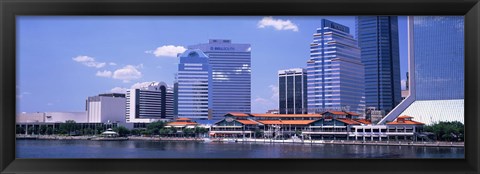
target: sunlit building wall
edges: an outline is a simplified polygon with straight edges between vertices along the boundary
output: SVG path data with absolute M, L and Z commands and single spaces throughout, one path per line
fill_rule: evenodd
M 177 80 L 178 86 L 176 90 L 178 90 L 178 118 L 203 119 L 210 119 L 211 117 L 209 113 L 210 107 L 210 95 L 211 69 L 208 60 L 208 56 L 199 49 L 190 49 L 179 55 L 180 61 L 178 68 Z
M 169 120 L 173 119 L 173 90 L 167 86 L 164 82 L 152 82 L 151 84 L 145 87 L 138 89 L 131 89 L 127 91 L 126 96 L 126 121 L 129 123 L 149 123 L 156 120 Z
M 231 112 L 244 112 L 249 113 L 251 110 L 251 52 L 250 44 L 242 44 L 234 43 L 230 40 L 220 39 L 210 39 L 208 43 L 189 46 L 189 49 L 201 49 L 208 57 L 208 62 L 212 71 L 212 80 L 209 86 L 211 89 L 211 93 L 209 97 L 211 98 L 211 103 L 212 119 L 223 119 L 225 114 Z
M 364 100 L 364 67 L 360 58 L 360 51 L 357 42 L 350 33 L 350 29 L 346 26 L 324 19 L 323 18 L 321 26 L 313 36 L 313 41 L 310 45 L 310 58 L 307 63 L 307 81 L 308 109 L 309 113 L 320 113 L 327 110 L 341 110 L 352 111 L 360 113 L 364 112 L 365 105 Z

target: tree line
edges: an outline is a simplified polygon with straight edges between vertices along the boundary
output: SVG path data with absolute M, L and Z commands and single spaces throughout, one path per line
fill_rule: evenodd
M 107 125 L 97 126 L 85 126 L 72 120 L 68 120 L 64 123 L 60 123 L 58 127 L 52 126 L 43 125 L 31 126 L 27 126 L 27 130 L 26 128 L 19 125 L 16 126 L 16 134 L 25 134 L 25 133 L 37 135 L 60 135 L 77 136 L 92 135 L 96 135 L 100 134 L 105 131 L 108 127 Z M 201 127 L 189 128 L 183 128 L 180 133 L 177 129 L 172 127 L 166 127 L 168 122 L 160 121 L 149 123 L 146 128 L 141 128 L 129 129 L 123 126 L 116 126 L 111 129 L 116 132 L 121 136 L 127 136 L 131 135 L 138 136 L 165 136 L 198 137 L 206 134 L 209 130 L 206 128 Z
M 442 141 L 464 141 L 464 124 L 458 121 L 448 122 L 443 122 L 441 121 L 428 126 L 425 126 L 424 129 L 425 132 L 429 132 L 433 133 L 434 137 L 434 139 Z

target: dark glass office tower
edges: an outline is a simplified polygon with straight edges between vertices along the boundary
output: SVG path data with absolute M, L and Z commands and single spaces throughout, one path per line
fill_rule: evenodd
M 365 101 L 366 107 L 374 107 L 378 110 L 382 110 L 388 113 L 397 105 L 401 102 L 401 87 L 400 74 L 398 28 L 398 18 L 395 16 L 358 16 L 356 19 L 356 24 L 358 43 L 361 50 L 361 60 L 364 65 L 365 71 Z
M 281 70 L 278 72 L 279 78 L 279 114 L 307 114 L 307 81 L 306 70 L 302 68 L 295 68 L 293 69 Z

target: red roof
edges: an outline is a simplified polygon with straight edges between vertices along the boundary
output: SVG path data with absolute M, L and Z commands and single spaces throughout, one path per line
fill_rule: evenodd
M 402 122 L 395 121 L 391 122 L 390 122 L 386 124 L 395 125 L 424 125 L 424 123 L 413 121 L 409 120 L 405 120 Z
M 348 114 L 342 111 L 327 111 L 321 114 L 330 113 L 331 113 L 335 115 L 346 115 Z
M 248 117 L 249 115 L 244 113 L 238 112 L 231 112 L 226 114 L 227 115 L 231 115 L 237 117 Z
M 311 117 L 320 118 L 323 116 L 320 114 L 249 114 L 255 117 L 279 117 L 283 118 L 288 117 Z
M 343 122 L 347 124 L 358 124 L 356 125 L 360 124 L 360 123 L 352 119 L 346 118 L 337 118 L 336 120 Z
M 308 125 L 317 120 L 258 120 L 258 122 L 259 122 L 266 125 Z
M 405 115 L 401 116 L 397 117 L 399 118 L 413 118 L 413 117 Z
M 322 114 L 329 113 L 331 113 L 335 115 L 346 115 L 359 116 L 360 114 L 353 112 L 336 111 L 325 111 L 327 112 L 323 112 Z
M 245 125 L 256 125 L 259 123 L 249 120 L 235 120 Z
M 364 119 L 360 119 L 358 120 L 354 120 L 358 122 L 359 122 L 363 124 L 372 124 L 371 121 Z
M 179 118 L 175 120 L 178 121 L 187 121 L 188 119 L 188 121 L 192 119 L 186 118 Z
M 359 116 L 360 114 L 353 112 L 345 112 L 353 116 Z

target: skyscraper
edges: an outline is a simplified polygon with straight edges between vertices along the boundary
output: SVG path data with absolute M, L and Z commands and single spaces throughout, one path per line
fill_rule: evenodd
M 292 69 L 282 70 L 278 71 L 279 81 L 279 114 L 307 114 L 307 81 L 306 70 L 302 68 L 294 68 Z
M 321 25 L 313 35 L 313 41 L 310 45 L 311 49 L 310 58 L 307 63 L 307 79 L 308 107 L 309 113 L 318 113 L 327 110 L 345 110 L 359 112 L 363 113 L 364 107 L 364 67 L 360 59 L 360 50 L 355 39 L 349 34 L 350 30 L 348 27 L 322 18 Z
M 232 43 L 231 40 L 211 39 L 208 43 L 189 46 L 189 49 L 201 49 L 208 57 L 208 63 L 210 64 L 212 71 L 212 80 L 209 87 L 211 88 L 211 106 L 213 119 L 223 119 L 225 114 L 229 112 L 240 112 L 249 113 L 251 110 L 251 63 L 250 44 L 242 44 Z
M 127 91 L 126 96 L 126 118 L 127 122 L 140 123 L 147 123 L 153 120 L 169 119 L 173 119 L 173 90 L 166 85 L 165 83 L 161 82 L 152 82 L 151 84 L 145 87 L 138 89 L 131 89 Z
M 406 115 L 413 116 L 418 121 L 428 124 L 440 121 L 464 121 L 464 16 L 409 16 L 408 21 L 409 67 L 409 85 L 410 95 L 385 117 L 380 123 L 385 123 L 393 120 L 400 115 Z
M 179 55 L 180 61 L 178 68 L 177 81 L 178 79 L 178 107 L 177 105 L 178 118 L 203 119 L 210 119 L 209 111 L 210 107 L 210 92 L 211 74 L 211 70 L 210 66 L 208 62 L 208 56 L 204 54 L 201 50 L 197 49 L 194 50 L 190 49 Z
M 361 50 L 361 58 L 365 71 L 365 103 L 366 107 L 374 107 L 379 110 L 383 110 L 387 113 L 391 111 L 391 110 L 402 101 L 401 94 L 400 68 L 399 51 L 398 26 L 397 16 L 356 16 L 356 29 L 358 40 L 358 44 Z

